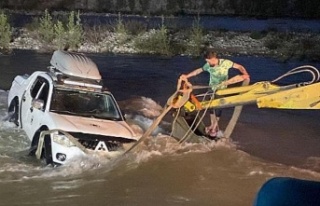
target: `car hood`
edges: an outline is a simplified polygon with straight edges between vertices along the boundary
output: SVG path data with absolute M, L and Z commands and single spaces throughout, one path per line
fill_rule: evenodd
M 116 121 L 106 120 L 91 118 L 82 117 L 69 115 L 63 115 L 51 112 L 50 117 L 54 123 L 55 127 L 50 129 L 59 129 L 68 132 L 78 132 L 90 134 L 104 135 L 107 136 L 121 137 L 131 139 L 137 139 L 137 138 L 132 130 L 129 126 L 125 121 Z

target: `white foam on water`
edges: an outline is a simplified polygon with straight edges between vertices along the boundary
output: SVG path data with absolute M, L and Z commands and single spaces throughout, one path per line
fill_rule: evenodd
M 312 157 L 308 157 L 305 163 L 305 166 L 314 170 L 320 171 L 320 157 L 318 156 L 310 156 Z
M 82 179 L 72 179 L 74 180 L 64 181 L 56 181 L 51 184 L 52 189 L 55 191 L 65 190 L 74 189 L 79 187 L 84 184 Z
M 147 117 L 155 117 L 159 116 L 162 112 L 163 108 L 153 100 L 150 98 L 145 97 L 141 97 L 142 101 L 142 106 L 143 108 L 139 110 Z
M 147 117 L 145 117 L 141 115 L 135 115 L 131 117 L 131 121 L 133 121 L 134 122 L 136 126 L 138 126 L 144 131 L 146 131 L 153 123 L 154 119 L 150 119 Z M 161 128 L 161 126 L 157 126 L 152 133 L 152 135 L 156 135 L 156 134 L 165 132 L 164 129 Z
M 203 153 L 208 152 L 216 148 L 235 148 L 235 144 L 228 140 L 227 141 L 223 139 L 217 142 L 213 141 L 209 143 L 187 143 L 179 144 L 174 138 L 169 136 L 170 131 L 166 131 L 163 127 L 168 127 L 168 122 L 162 121 L 156 129 L 152 132 L 151 136 L 147 137 L 138 147 L 139 149 L 135 152 L 131 160 L 137 164 L 151 160 L 153 158 L 165 155 L 182 155 L 190 153 Z M 122 109 L 126 110 L 126 117 L 130 125 L 134 131 L 138 131 L 138 134 L 141 135 L 150 127 L 155 119 L 162 113 L 163 109 L 162 107 L 150 98 L 142 97 L 135 97 L 135 98 L 126 100 L 120 103 Z
M 173 138 L 168 135 L 160 134 L 154 137 L 151 136 L 147 138 L 137 146 L 137 150 L 134 152 L 132 152 L 134 156 L 133 161 L 137 163 L 140 163 L 148 161 L 160 156 L 171 156 L 184 155 L 192 153 L 206 153 L 218 148 L 235 149 L 235 146 L 232 141 L 222 139 L 218 141 L 213 141 L 209 143 L 184 143 L 180 144 Z
M 296 177 L 304 179 L 304 178 L 315 179 L 320 179 L 320 173 L 310 169 L 305 169 L 296 167 L 275 162 L 270 162 L 253 156 L 245 152 L 238 150 L 236 150 L 237 160 L 234 164 L 240 166 L 244 168 L 246 168 L 247 174 L 244 178 L 265 177 L 267 178 L 283 176 L 283 175 L 287 176 Z
M 146 117 L 150 118 L 154 118 L 158 116 L 162 113 L 163 109 L 161 106 L 152 99 L 151 98 L 140 96 L 142 97 L 136 97 L 119 102 L 120 107 L 124 110 L 127 111 L 140 114 Z
M 120 107 L 124 110 L 126 111 L 126 118 L 130 126 L 132 125 L 133 129 L 138 132 L 138 135 L 141 134 L 149 128 L 152 124 L 155 119 L 162 113 L 163 109 L 160 105 L 150 98 L 144 97 L 136 97 L 131 99 L 130 99 L 119 102 Z M 153 136 L 158 134 L 159 133 L 164 133 L 165 131 L 160 124 L 152 133 Z
M 56 167 L 49 165 L 45 166 L 44 164 L 37 160 L 32 163 L 23 162 L 15 160 L 10 157 L 5 157 L 10 159 L 5 164 L 0 165 L 0 182 L 14 182 L 27 180 L 34 179 L 53 179 L 57 177 L 75 177 L 84 173 L 90 173 L 103 167 L 104 172 L 112 170 L 114 166 L 114 162 L 107 159 L 99 158 L 96 156 L 85 156 L 76 158 L 63 165 Z

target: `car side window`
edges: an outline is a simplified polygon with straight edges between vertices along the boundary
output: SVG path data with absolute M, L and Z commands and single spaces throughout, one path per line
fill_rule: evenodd
M 46 79 L 42 77 L 38 77 L 35 82 L 32 88 L 31 89 L 30 94 L 31 92 L 31 97 L 34 99 L 38 99 L 43 100 L 44 104 L 44 108 L 46 105 L 49 92 L 49 83 Z
M 42 82 L 39 76 L 35 81 L 32 87 L 31 86 L 31 90 L 30 93 L 32 98 L 35 99 L 40 89 L 43 82 L 43 80 Z

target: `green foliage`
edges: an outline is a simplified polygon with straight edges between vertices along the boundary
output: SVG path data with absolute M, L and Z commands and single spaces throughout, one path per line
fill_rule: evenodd
M 264 38 L 265 36 L 266 38 L 267 32 L 265 31 L 252 31 L 250 34 L 250 36 L 252 39 L 259 40 Z
M 118 18 L 116 22 L 114 27 L 114 31 L 116 34 L 117 38 L 121 45 L 122 44 L 129 40 L 130 35 L 137 35 L 141 33 L 146 31 L 146 25 L 140 22 L 131 20 L 131 21 L 124 22 L 122 18 L 120 13 L 118 13 Z
M 41 17 L 39 21 L 40 25 L 39 26 L 38 33 L 41 39 L 42 40 L 46 43 L 51 43 L 55 36 L 54 31 L 54 23 L 52 17 L 49 13 L 48 10 L 45 10 L 44 16 Z
M 62 22 L 58 20 L 54 26 L 54 30 L 56 38 L 57 45 L 58 49 L 63 49 L 66 45 L 66 30 Z
M 297 39 L 294 39 L 291 41 L 286 42 L 279 50 L 285 57 L 287 59 L 292 58 L 302 60 L 309 59 L 307 60 L 319 61 L 320 59 L 320 40 L 317 35 L 312 34 L 314 35 L 304 35 L 304 36 Z
M 115 32 L 119 34 L 122 34 L 126 35 L 127 33 L 127 31 L 124 24 L 120 13 L 118 13 L 118 17 L 115 27 Z
M 77 16 L 75 16 L 75 12 L 73 11 L 71 11 L 68 19 L 67 30 L 67 42 L 69 45 L 71 49 L 77 49 L 79 45 L 80 44 L 82 43 L 84 31 L 82 26 L 80 16 L 80 12 L 77 13 Z
M 12 29 L 9 23 L 8 22 L 8 16 L 1 12 L 0 15 L 0 48 L 5 49 L 9 49 L 9 45 L 11 38 L 12 33 Z
M 279 48 L 281 46 L 282 42 L 277 38 L 267 38 L 264 42 L 264 46 L 269 49 L 271 50 L 275 50 Z
M 189 48 L 185 43 L 178 40 L 174 40 L 170 41 L 170 50 L 171 54 L 175 54 L 179 55 L 188 53 L 187 52 L 188 47 Z
M 114 30 L 117 35 L 117 39 L 119 40 L 120 44 L 123 44 L 128 38 L 128 32 L 124 24 L 120 13 L 118 13 L 118 17 Z
M 188 45 L 187 52 L 187 53 L 192 55 L 195 56 L 199 56 L 201 53 L 203 49 L 204 37 L 203 30 L 200 23 L 200 17 L 198 14 L 198 17 L 193 21 L 193 25 L 189 35 L 190 45 Z
M 162 15 L 162 24 L 160 29 L 159 32 L 157 32 L 155 36 L 154 36 L 157 43 L 158 41 L 159 45 L 158 47 L 157 47 L 160 54 L 169 54 L 169 44 L 168 31 L 164 23 L 164 18 Z
M 106 36 L 108 33 L 108 27 L 104 25 L 105 26 L 99 25 L 93 25 L 92 27 L 86 26 L 84 29 L 84 37 L 87 41 L 92 43 L 97 44 L 103 40 Z
M 314 61 L 320 61 L 320 39 L 317 34 L 313 34 L 288 32 L 278 32 L 269 34 L 265 39 L 264 45 L 269 49 L 276 51 L 277 54 L 281 56 L 281 59 L 286 61 L 292 58 L 295 59 L 304 60 L 306 59 Z
M 130 20 L 125 23 L 125 27 L 127 32 L 132 35 L 136 35 L 140 34 L 144 32 L 146 32 L 147 28 L 147 25 L 139 21 L 134 20 Z
M 145 38 L 141 38 L 136 40 L 135 42 L 135 46 L 141 51 L 145 53 L 149 53 L 150 52 L 159 54 L 164 55 L 169 55 L 170 53 L 170 45 L 167 28 L 164 24 L 164 19 L 162 16 L 162 24 L 159 30 L 151 30 L 151 32 L 148 32 L 148 36 Z
M 31 22 L 26 24 L 25 26 L 27 30 L 33 32 L 38 30 L 40 26 L 40 19 L 35 17 L 34 17 Z
M 72 49 L 77 49 L 82 42 L 83 38 L 83 34 L 84 32 L 82 26 L 79 11 L 76 16 L 74 11 L 71 11 L 68 17 L 67 21 L 63 21 L 57 20 L 57 17 L 55 21 L 47 10 L 46 9 L 44 15 L 38 19 L 34 19 L 32 23 L 27 28 L 32 31 L 37 32 L 41 40 L 47 45 L 51 45 L 56 46 L 60 49 L 63 49 L 67 44 Z
M 275 50 L 279 48 L 283 47 L 283 45 L 289 43 L 294 39 L 294 35 L 293 33 L 281 32 L 270 32 L 266 38 L 264 42 L 264 45 L 268 48 L 272 50 Z

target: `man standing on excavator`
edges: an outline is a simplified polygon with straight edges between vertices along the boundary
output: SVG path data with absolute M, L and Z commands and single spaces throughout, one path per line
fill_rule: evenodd
M 232 61 L 227 59 L 218 58 L 217 53 L 212 50 L 213 49 L 209 49 L 204 53 L 204 57 L 207 62 L 200 68 L 196 69 L 190 73 L 181 75 L 179 79 L 186 80 L 191 77 L 198 75 L 204 71 L 208 72 L 210 76 L 209 85 L 214 92 L 218 89 L 225 89 L 228 85 L 238 83 L 250 78 L 249 74 L 243 66 Z M 211 125 L 205 128 L 208 135 L 215 137 L 218 131 L 218 122 L 221 115 L 221 110 L 215 109 L 217 110 L 210 111 L 210 115 Z M 230 68 L 238 69 L 241 75 L 237 75 L 229 79 L 228 78 L 228 72 Z

